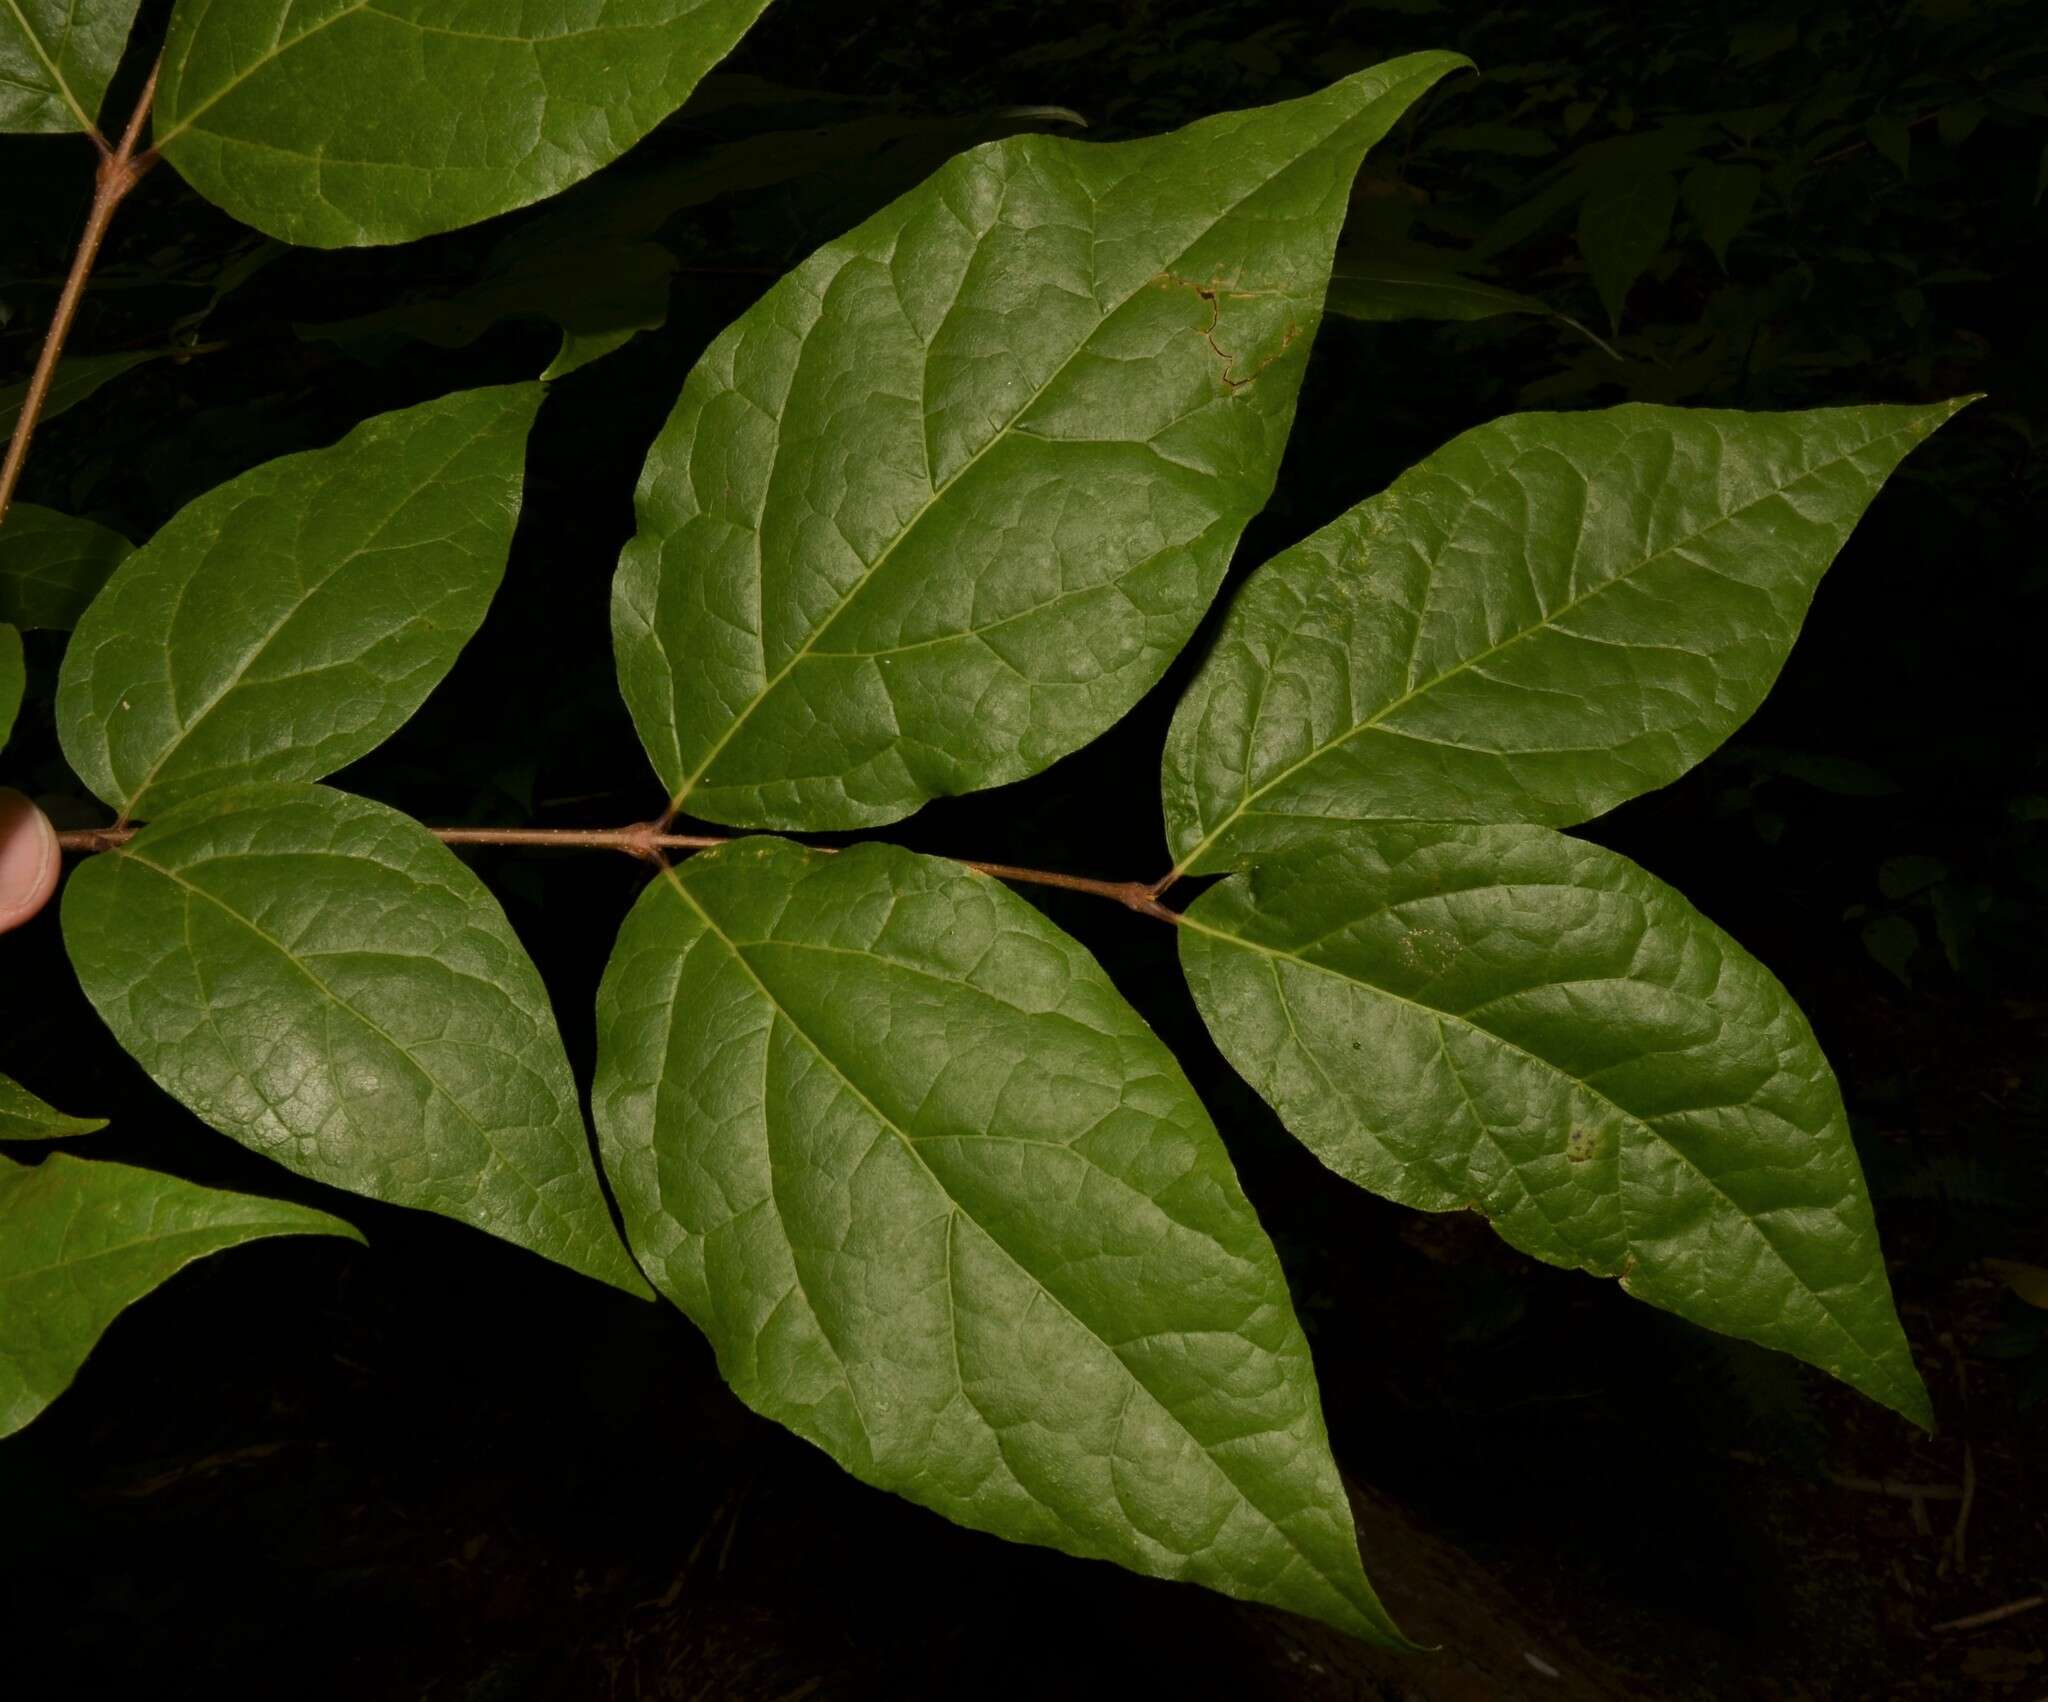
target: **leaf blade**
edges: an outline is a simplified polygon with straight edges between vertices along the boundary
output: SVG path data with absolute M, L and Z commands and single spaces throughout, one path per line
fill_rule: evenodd
M 0 132 L 52 134 L 95 132 L 98 113 L 132 27 L 139 0 L 0 0 Z
M 1725 739 L 1760 704 L 1788 654 L 1814 587 L 1871 498 L 1902 457 L 1969 399 L 1940 404 L 1762 415 L 1630 405 L 1585 415 L 1512 415 L 1462 435 L 1375 496 L 1265 565 L 1246 583 L 1174 717 L 1161 774 L 1170 843 L 1180 872 L 1217 871 L 1365 820 L 1525 821 L 1568 827 L 1677 777 Z
M 502 18 L 495 33 L 464 28 L 471 14 L 453 0 L 396 0 L 384 6 L 299 0 L 180 0 L 171 18 L 156 108 L 156 145 L 193 187 L 240 220 L 285 241 L 322 248 L 400 242 L 446 231 L 541 200 L 606 166 L 676 109 L 766 9 L 767 0 L 656 0 L 579 29 L 551 12 L 552 26 Z
M 644 744 L 676 807 L 735 825 L 821 829 L 882 825 L 939 796 L 1020 779 L 1089 740 L 1132 705 L 1194 630 L 1243 526 L 1271 489 L 1351 178 L 1363 153 L 1425 89 L 1463 60 L 1416 54 L 1285 105 L 1207 120 L 1167 137 L 1104 146 L 1030 135 L 977 148 L 800 266 L 710 346 L 649 457 L 637 499 L 640 529 L 622 557 L 613 603 L 620 681 Z
M 300 1174 L 358 1193 L 457 1219 L 635 1295 L 647 1292 L 616 1237 L 587 1147 L 578 1097 L 544 987 L 501 910 L 471 872 L 419 824 L 386 807 L 313 785 L 282 783 L 223 789 L 165 815 L 119 849 L 90 859 L 71 877 L 61 909 L 66 945 L 86 994 L 119 1041 L 166 1090 L 219 1131 Z
M 21 1430 L 67 1388 L 105 1330 L 119 1313 L 198 1258 L 260 1239 L 293 1234 L 326 1234 L 361 1242 L 353 1226 L 309 1207 L 215 1190 L 147 1170 L 54 1154 L 31 1167 L 0 1159 L 0 1438 Z
M 7 1076 L 0 1074 L 0 1140 L 37 1140 L 56 1139 L 95 1132 L 107 1126 L 105 1119 L 74 1117 L 61 1112 Z
M 4 746 L 12 731 L 25 692 L 26 676 L 24 652 L 20 633 L 11 625 L 0 622 L 0 748 Z
M 1321 1427 L 1307 1353 L 1278 1267 L 1206 1118 L 1173 1061 L 1082 949 L 988 877 L 876 843 L 830 857 L 778 841 L 746 840 L 696 859 L 652 885 L 626 923 L 600 995 L 600 1063 L 592 1104 L 630 1235 L 660 1287 L 704 1328 L 740 1398 L 820 1445 L 851 1472 L 971 1526 L 1313 1613 L 1378 1642 L 1399 1639 L 1359 1570 L 1349 1513 Z
M 365 421 L 333 446 L 267 462 L 192 501 L 119 567 L 82 618 L 63 662 L 56 703 L 65 756 L 94 792 L 126 817 L 165 809 L 242 780 L 317 780 L 374 749 L 418 709 L 483 619 L 501 578 L 519 510 L 526 435 L 542 395 L 535 384 L 463 392 Z
M 1299 855 L 1211 887 L 1185 912 L 1181 956 L 1198 1006 L 1223 1053 L 1325 1164 L 1370 1190 L 1430 1212 L 1476 1206 L 1510 1244 L 1546 1261 L 1617 1278 L 1631 1294 L 1695 1322 L 1807 1359 L 1926 1428 L 1931 1410 L 1895 1312 L 1839 1090 L 1803 1015 L 1771 974 L 1669 888 L 1617 855 L 1538 827 L 1409 824 Z
M 0 531 L 0 619 L 24 629 L 66 630 L 73 627 L 104 583 L 135 548 L 124 536 L 96 523 L 32 504 L 11 503 Z

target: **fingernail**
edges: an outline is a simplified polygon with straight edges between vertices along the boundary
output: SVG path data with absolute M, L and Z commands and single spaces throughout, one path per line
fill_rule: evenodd
M 0 788 L 0 933 L 20 925 L 36 915 L 48 901 L 57 883 L 61 856 L 53 826 L 29 797 L 12 788 Z

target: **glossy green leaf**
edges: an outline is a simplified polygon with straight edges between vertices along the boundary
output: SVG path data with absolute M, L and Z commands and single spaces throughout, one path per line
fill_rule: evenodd
M 1749 223 L 1762 183 L 1762 172 L 1757 166 L 1742 164 L 1727 165 L 1702 164 L 1689 171 L 1681 186 L 1682 202 L 1698 228 L 1701 238 L 1725 269 L 1727 245 Z
M 106 1120 L 74 1117 L 59 1111 L 5 1075 L 0 1075 L 0 1140 L 47 1140 L 94 1132 L 106 1126 Z
M 47 422 L 88 399 L 109 381 L 140 365 L 176 352 L 170 349 L 160 348 L 98 355 L 66 355 L 59 362 L 39 416 L 39 422 Z M 0 388 L 0 445 L 11 439 L 27 389 L 27 379 Z
M 701 1325 L 740 1397 L 823 1448 L 855 1475 L 973 1527 L 1298 1610 L 1380 1642 L 1399 1639 L 1361 1572 L 1347 1500 L 1327 1447 L 1309 1354 L 1274 1254 L 1180 1068 L 1080 946 L 988 876 L 877 843 L 833 855 L 754 838 L 697 857 L 653 883 L 626 923 L 600 992 L 595 1118 L 630 1236 L 655 1283 Z
M 1807 1359 L 1926 1427 L 1930 1408 L 1893 1307 L 1871 1209 L 1836 1083 L 1803 1016 L 1771 974 L 1666 885 L 1614 854 L 1538 827 L 1388 826 L 1224 882 L 1203 894 L 1184 915 L 1181 954 L 1197 1003 L 1222 1051 L 1324 1163 L 1370 1190 L 1424 1210 L 1479 1209 L 1509 1243 L 1549 1262 L 1618 1278 L 1630 1294 L 1695 1322 Z
M 1392 62 L 1296 102 L 1208 119 L 1164 138 L 1107 145 L 1025 135 L 975 149 L 801 265 L 709 346 L 647 462 L 613 604 L 620 679 L 644 744 L 677 803 L 700 817 L 755 826 L 846 828 L 894 821 L 931 798 L 1020 779 L 1094 738 L 1155 682 L 1212 599 L 1241 529 L 1271 492 L 1355 170 L 1366 149 L 1459 58 L 1429 53 Z
M 126 538 L 104 526 L 43 507 L 19 502 L 10 505 L 0 526 L 0 619 L 26 629 L 68 629 L 73 627 L 100 588 L 134 548 Z
M 1238 867 L 1250 854 L 1326 836 L 1335 825 L 1378 820 L 1525 821 L 1566 827 L 1676 778 L 1726 738 L 1759 704 L 1785 660 L 1818 580 L 1881 484 L 1904 455 L 1964 404 L 1958 401 L 1765 415 L 1633 405 L 1577 415 L 1514 415 L 1470 431 L 1252 576 L 1238 597 L 1211 653 L 1176 713 L 1164 761 L 1164 794 L 1170 842 L 1181 869 Z
M 155 144 L 192 186 L 242 221 L 285 241 L 322 247 L 401 242 L 466 225 L 550 196 L 613 161 L 676 109 L 764 11 L 768 0 L 603 0 L 526 10 L 454 0 L 394 0 L 382 7 L 328 0 L 179 0 L 170 23 L 156 107 Z
M 199 1258 L 260 1239 L 297 1233 L 362 1238 L 350 1225 L 325 1213 L 290 1203 L 219 1191 L 151 1171 L 53 1154 L 32 1167 L 0 1159 L 0 1437 L 21 1430 L 67 1388 L 103 1333 L 120 1312 Z
M 55 133 L 94 131 L 108 85 L 119 62 L 137 10 L 138 0 L 0 0 L 0 132 Z
M 1586 264 L 1613 328 L 1618 328 L 1626 298 L 1632 286 L 1662 250 L 1678 203 L 1678 180 L 1667 172 L 1618 170 L 1598 178 L 1582 206 L 1577 234 Z
M 4 745 L 11 732 L 25 691 L 26 677 L 24 653 L 20 633 L 11 625 L 0 623 L 0 747 Z
M 368 753 L 404 723 L 445 675 L 485 614 L 502 574 L 519 510 L 526 435 L 543 392 L 532 384 L 467 391 L 363 422 L 334 446 L 268 462 L 191 502 L 119 568 L 79 623 L 63 662 L 56 708 L 65 755 L 92 790 L 126 816 L 151 816 L 218 787 L 251 779 L 317 779 Z
M 632 1293 L 646 1293 L 615 1232 L 591 1160 L 577 1094 L 544 987 L 497 903 L 465 866 L 418 823 L 386 807 L 311 784 L 263 784 L 219 791 L 164 816 L 119 850 L 86 859 L 71 877 L 62 903 L 65 940 L 85 992 L 117 1038 L 159 1084 L 215 1128 L 298 1173 L 363 1195 L 456 1218 Z

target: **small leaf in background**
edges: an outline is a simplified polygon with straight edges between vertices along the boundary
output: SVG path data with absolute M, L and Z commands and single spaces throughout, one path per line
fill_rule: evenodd
M 26 682 L 25 658 L 20 633 L 12 624 L 0 623 L 0 747 L 4 745 L 10 735 L 23 698 Z
M 106 1127 L 106 1120 L 69 1116 L 48 1104 L 5 1075 L 0 1075 L 0 1140 L 48 1140 L 94 1132 Z
M 1687 173 L 1681 187 L 1681 201 L 1715 259 L 1725 270 L 1727 245 L 1749 223 L 1762 183 L 1762 173 L 1756 166 L 1700 164 Z
M 1982 102 L 1967 100 L 1941 108 L 1936 123 L 1937 134 L 1942 143 L 1951 148 L 1959 147 L 1976 129 L 1987 114 Z
M 1913 855 L 1890 858 L 1880 864 L 1877 877 L 1879 887 L 1886 897 L 1895 900 L 1904 899 L 1935 885 L 1948 877 L 1948 866 L 1940 860 L 1928 856 Z
M 709 1335 L 724 1375 L 745 1402 L 814 1442 L 855 1475 L 972 1527 L 1306 1613 L 1378 1643 L 1401 1641 L 1361 1571 L 1350 1508 L 1327 1445 L 1312 1366 L 1282 1272 L 1215 1131 L 1176 1062 L 1085 950 L 999 883 L 957 865 L 871 842 L 834 856 L 760 838 L 701 854 L 653 883 L 624 925 L 601 989 L 594 1116 L 632 1242 L 659 1286 Z
M 65 355 L 60 360 L 38 419 L 47 422 L 86 400 L 108 382 L 143 363 L 182 352 L 168 347 L 99 355 Z M 0 388 L 0 445 L 12 436 L 27 389 L 27 379 Z
M 533 318 L 552 321 L 561 328 L 561 349 L 541 380 L 556 380 L 623 345 L 639 332 L 664 324 L 677 260 L 665 249 L 648 241 L 522 254 L 452 297 L 399 305 L 353 319 L 294 327 L 302 340 L 334 343 L 377 358 L 415 338 L 446 349 L 466 345 L 502 321 Z
M 1466 433 L 1321 531 L 1278 556 L 1247 580 L 1173 719 L 1161 772 L 1169 840 L 1181 871 L 1237 867 L 1252 854 L 1328 835 L 1332 825 L 1378 820 L 1526 821 L 1567 827 L 1676 778 L 1724 740 L 1761 702 L 1789 651 L 1818 580 L 1893 467 L 1964 403 L 1769 414 L 1627 405 L 1598 413 L 1510 415 Z
M 1577 236 L 1590 274 L 1613 328 L 1617 331 L 1629 290 L 1664 247 L 1678 202 L 1678 180 L 1670 173 L 1653 171 L 1618 171 L 1599 178 L 1581 207 Z
M 1422 150 L 1490 154 L 1531 158 L 1543 157 L 1556 151 L 1556 144 L 1540 130 L 1504 124 L 1448 127 L 1434 134 Z
M 1332 274 L 1325 304 L 1330 312 L 1364 322 L 1415 320 L 1470 322 L 1508 314 L 1523 314 L 1549 318 L 1582 336 L 1616 360 L 1621 356 L 1604 340 L 1539 299 L 1466 277 L 1444 263 L 1413 255 L 1340 255 Z
M 1365 151 L 1461 58 L 1423 53 L 1363 72 L 1299 101 L 1207 119 L 1167 136 L 1107 145 L 1028 135 L 977 148 L 801 264 L 709 346 L 648 458 L 637 495 L 638 530 L 617 573 L 613 620 L 621 684 L 643 743 L 675 804 L 702 818 L 751 826 L 851 829 L 899 820 L 928 800 L 1024 778 L 1101 734 L 1153 685 L 1207 610 L 1242 529 L 1271 493 L 1352 183 Z
M 29 503 L 11 503 L 0 526 L 0 618 L 24 629 L 66 630 L 72 628 L 101 587 L 134 548 L 127 538 L 99 524 Z
M 0 132 L 57 134 L 94 131 L 109 83 L 123 53 L 139 0 L 0 0 Z
M 1539 827 L 1386 827 L 1210 887 L 1185 913 L 1179 941 L 1191 989 L 1220 1050 L 1325 1164 L 1374 1192 L 1430 1212 L 1477 1206 L 1511 1244 L 1549 1262 L 1618 1279 L 1629 1294 L 1703 1325 L 1805 1358 L 1926 1427 L 1929 1403 L 1897 1318 L 1839 1088 L 1805 1020 L 1778 981 L 1675 891 L 1615 854 Z
M 394 0 L 381 8 L 313 0 L 179 0 L 169 26 L 154 119 L 154 145 L 199 192 L 245 223 L 287 242 L 322 247 L 403 242 L 477 222 L 559 192 L 617 158 L 682 104 L 705 73 L 726 56 L 766 8 L 767 0 L 648 0 L 569 14 L 494 6 L 477 13 L 443 0 Z
M 1918 928 L 1904 916 L 1887 914 L 1867 922 L 1861 932 L 1862 943 L 1870 958 L 1890 973 L 1904 986 L 1910 989 L 1912 985 L 1910 966 L 1920 944 Z
M 161 1086 L 216 1129 L 299 1174 L 373 1198 L 453 1217 L 633 1294 L 647 1293 L 616 1235 L 589 1154 L 579 1099 L 544 986 L 499 906 L 470 870 L 418 823 L 386 807 L 314 785 L 273 784 L 218 790 L 161 818 L 122 848 L 87 859 L 72 875 L 62 903 L 64 938 L 82 987 L 115 1036 Z
M 2012 1293 L 2027 1304 L 2038 1309 L 2048 1310 L 2048 1270 L 2033 1264 L 1999 1258 L 1988 1258 L 1982 1261 L 1985 1267 L 2001 1278 Z
M 269 461 L 192 501 L 121 565 L 82 618 L 63 661 L 56 705 L 65 755 L 93 792 L 127 816 L 152 814 L 239 780 L 320 778 L 369 752 L 405 722 L 444 676 L 483 618 L 501 579 L 520 507 L 526 437 L 543 392 L 530 383 L 469 391 L 365 421 L 334 446 Z
M 361 1242 L 353 1226 L 309 1207 L 211 1189 L 147 1170 L 53 1154 L 31 1167 L 0 1158 L 0 1438 L 21 1430 L 66 1389 L 116 1315 L 198 1258 L 261 1239 L 296 1234 L 332 1235 Z
M 1880 114 L 1871 118 L 1865 126 L 1865 134 L 1875 150 L 1894 165 L 1903 176 L 1910 176 L 1911 131 L 1907 121 L 1896 116 Z

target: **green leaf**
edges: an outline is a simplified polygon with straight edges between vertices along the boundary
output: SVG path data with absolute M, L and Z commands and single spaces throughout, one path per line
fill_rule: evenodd
M 1618 171 L 1598 179 L 1582 206 L 1577 233 L 1586 264 L 1614 329 L 1618 329 L 1628 291 L 1663 249 L 1678 202 L 1678 180 L 1668 172 Z
M 0 1075 L 0 1140 L 38 1140 L 55 1139 L 94 1132 L 106 1127 L 106 1120 L 73 1117 L 57 1110 L 5 1075 Z
M 1800 1356 L 1927 1427 L 1930 1407 L 1893 1308 L 1870 1205 L 1835 1081 L 1799 1009 L 1768 971 L 1670 889 L 1618 855 L 1537 827 L 1388 827 L 1214 886 L 1185 912 L 1180 949 L 1194 997 L 1220 1049 L 1324 1163 L 1370 1190 L 1427 1211 L 1478 1208 L 1509 1243 L 1548 1262 L 1618 1278 L 1630 1294 L 1705 1326 Z
M 642 330 L 660 327 L 666 319 L 676 258 L 664 248 L 649 242 L 630 242 L 519 254 L 453 297 L 407 303 L 348 320 L 295 327 L 303 339 L 364 348 L 375 356 L 388 346 L 416 339 L 444 348 L 465 346 L 502 321 L 531 318 L 551 320 L 562 329 L 561 351 L 542 377 L 550 382 L 614 350 Z
M 445 674 L 484 616 L 502 575 L 519 509 L 525 439 L 543 392 L 527 384 L 469 391 L 365 421 L 334 446 L 261 464 L 190 503 L 119 568 L 81 620 L 64 659 L 56 705 L 65 755 L 95 793 L 126 816 L 150 816 L 221 786 L 252 779 L 316 779 L 371 751 L 411 716 Z
M 1401 59 L 1287 104 L 1209 119 L 1166 137 L 1103 146 L 1041 136 L 1014 137 L 969 152 L 788 275 L 708 348 L 649 457 L 613 603 L 620 678 L 644 745 L 677 804 L 707 819 L 757 826 L 847 828 L 892 822 L 929 800 L 1030 775 L 1099 734 L 1155 682 L 1212 599 L 1242 528 L 1268 497 L 1289 426 L 1351 180 L 1364 152 L 1428 86 L 1464 60 L 1428 53 Z
M 1728 244 L 1749 222 L 1762 182 L 1762 173 L 1756 166 L 1702 164 L 1692 168 L 1681 185 L 1681 198 L 1702 239 L 1725 271 Z
M 416 822 L 386 807 L 311 784 L 263 784 L 218 791 L 163 817 L 120 849 L 87 859 L 71 876 L 62 907 L 64 937 L 83 989 L 120 1042 L 168 1092 L 217 1129 L 298 1173 L 360 1194 L 458 1219 L 634 1294 L 647 1292 L 616 1236 L 591 1161 L 577 1095 L 544 987 L 497 903 L 458 859 Z
M 1894 115 L 1881 114 L 1871 118 L 1865 126 L 1866 135 L 1876 150 L 1896 167 L 1902 176 L 1910 176 L 1912 130 L 1907 121 Z
M 43 507 L 19 502 L 10 505 L 0 529 L 0 618 L 26 629 L 66 630 L 73 627 L 102 585 L 134 548 L 126 538 L 104 526 Z
M 740 1398 L 821 1447 L 855 1475 L 973 1527 L 1308 1613 L 1376 1642 L 1400 1641 L 1361 1572 L 1347 1500 L 1327 1447 L 1311 1363 L 1274 1253 L 1240 1190 L 1222 1144 L 1174 1060 L 1082 948 L 995 881 L 956 865 L 871 842 L 836 856 L 754 838 L 698 856 L 652 885 L 626 922 L 600 992 L 595 1119 L 632 1242 L 658 1286 L 703 1327 Z
M 1169 838 L 1181 870 L 1236 867 L 1250 854 L 1326 836 L 1334 824 L 1380 820 L 1528 821 L 1567 827 L 1676 778 L 1724 740 L 1761 702 L 1791 647 L 1816 583 L 1883 481 L 1907 452 L 1963 405 L 1962 401 L 1765 414 L 1628 405 L 1597 413 L 1513 415 L 1470 431 L 1252 576 L 1174 717 L 1162 774 Z
M 0 132 L 31 133 L 93 132 L 109 84 L 123 52 L 139 0 L 0 0 Z
M 107 382 L 142 364 L 180 351 L 165 348 L 97 355 L 65 356 L 59 362 L 38 417 L 40 422 L 47 422 L 86 400 Z M 27 390 L 26 380 L 0 388 L 0 445 L 12 437 Z
M 0 1437 L 20 1431 L 67 1388 L 105 1330 L 120 1312 L 199 1258 L 259 1239 L 292 1234 L 327 1234 L 361 1242 L 360 1234 L 345 1222 L 305 1206 L 219 1191 L 139 1168 L 53 1154 L 32 1167 L 0 1159 Z
M 1618 361 L 1619 353 L 1577 321 L 1555 311 L 1540 299 L 1471 279 L 1440 264 L 1383 256 L 1338 260 L 1330 282 L 1326 306 L 1333 313 L 1364 322 L 1418 320 L 1469 322 L 1510 314 L 1524 314 L 1550 318 L 1580 334 Z
M 4 745 L 11 733 L 25 691 L 26 677 L 24 653 L 20 633 L 11 625 L 0 622 L 0 748 Z
M 460 0 L 394 0 L 382 7 L 321 0 L 178 0 L 168 31 L 155 117 L 155 145 L 192 185 L 235 217 L 278 239 L 319 247 L 401 242 L 470 224 L 555 194 L 616 159 L 678 107 L 764 11 L 768 0 L 641 0 L 573 9 L 466 5 Z

